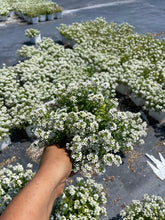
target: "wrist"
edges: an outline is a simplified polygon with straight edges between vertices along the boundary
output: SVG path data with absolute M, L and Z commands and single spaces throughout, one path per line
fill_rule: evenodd
M 59 148 L 59 147 L 55 145 L 51 145 L 51 146 L 46 147 L 43 154 L 41 158 L 39 171 L 40 170 L 42 170 L 46 172 L 49 170 L 49 173 L 53 173 L 51 175 L 51 177 L 53 177 L 59 181 L 65 181 L 71 173 L 72 165 L 70 158 L 68 154 L 64 148 Z
M 36 174 L 37 178 L 39 178 L 46 182 L 46 184 L 48 184 L 55 188 L 59 183 L 60 185 L 61 178 L 62 178 L 60 173 L 58 169 L 59 169 L 58 166 L 56 168 L 50 165 L 47 165 L 45 164 L 39 168 Z
M 67 179 L 63 178 L 63 177 L 59 171 L 58 173 L 59 168 L 54 169 L 54 167 L 50 166 L 42 166 L 38 171 L 36 174 L 36 179 L 38 179 L 40 183 L 41 181 L 42 183 L 42 188 L 46 188 L 48 196 L 49 194 L 50 196 L 50 203 L 53 204 L 56 199 L 60 196 L 62 195 L 65 185 L 65 180 Z

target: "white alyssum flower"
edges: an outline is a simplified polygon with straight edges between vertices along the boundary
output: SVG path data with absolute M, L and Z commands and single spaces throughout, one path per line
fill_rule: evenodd
M 28 164 L 26 169 L 24 169 L 22 165 L 17 163 L 16 165 L 9 165 L 5 168 L 2 168 L 0 171 L 0 214 L 2 214 L 2 213 L 10 202 L 23 187 L 31 180 L 34 175 L 34 173 L 31 168 L 32 168 L 32 164 Z
M 0 142 L 4 140 L 4 138 L 8 136 L 10 133 L 10 131 L 12 127 L 11 118 L 6 107 L 3 105 L 3 101 L 2 103 L 0 99 Z
M 122 24 L 117 27 L 115 23 L 108 24 L 104 19 L 100 18 L 93 21 L 77 24 L 67 27 L 63 27 L 63 31 L 67 30 L 68 36 L 74 37 L 79 40 L 73 49 L 66 49 L 62 46 L 54 43 L 51 39 L 45 38 L 35 47 L 29 47 L 25 46 L 18 52 L 29 59 L 19 63 L 16 66 L 0 70 L 0 92 L 2 99 L 2 103 L 10 116 L 12 127 L 24 127 L 28 125 L 35 125 L 36 144 L 42 145 L 46 143 L 58 143 L 62 146 L 66 146 L 71 152 L 71 157 L 73 161 L 73 167 L 74 171 L 82 170 L 87 177 L 93 172 L 101 174 L 105 171 L 105 165 L 115 165 L 119 166 L 121 163 L 120 152 L 133 148 L 134 144 L 141 141 L 141 137 L 145 135 L 145 130 L 146 124 L 142 122 L 139 114 L 135 114 L 128 112 L 119 112 L 118 101 L 115 97 L 116 94 L 115 89 L 119 83 L 125 83 L 135 90 L 135 82 L 139 82 L 140 85 L 135 93 L 136 95 L 141 90 L 146 101 L 146 105 L 160 110 L 163 105 L 163 93 L 161 89 L 163 78 L 161 71 L 163 64 L 158 58 L 154 58 L 159 61 L 156 65 L 160 72 L 155 78 L 154 65 L 151 61 L 149 66 L 147 49 L 142 52 L 140 48 L 144 48 L 145 43 L 152 41 L 152 53 L 156 56 L 154 49 L 158 47 L 159 55 L 164 46 L 161 43 L 153 40 L 147 34 L 145 37 L 133 34 L 133 27 L 126 24 Z M 160 93 L 159 97 L 160 103 L 154 98 L 154 92 L 158 83 Z M 144 62 L 135 57 L 135 52 L 134 48 L 138 49 L 138 54 L 143 58 Z M 127 48 L 130 41 L 135 45 L 135 47 Z M 147 92 L 145 94 L 145 83 L 148 83 Z M 153 79 L 157 80 L 155 84 L 149 84 Z M 153 70 L 151 76 L 147 71 Z M 5 136 L 6 131 L 2 130 Z
M 157 220 L 157 219 L 161 220 L 165 219 L 165 201 L 162 197 L 153 195 L 154 196 L 150 196 L 146 194 L 145 193 L 143 200 L 141 201 L 137 200 L 133 200 L 132 203 L 127 206 L 126 207 L 124 211 L 123 209 L 120 213 L 121 217 L 122 215 L 123 220 L 139 220 L 146 219 L 153 220 Z
M 76 42 L 73 50 L 80 53 L 82 58 L 94 69 L 99 72 L 107 70 L 111 77 L 116 79 L 119 84 L 129 85 L 133 93 L 146 100 L 145 105 L 147 109 L 151 109 L 157 111 L 165 111 L 164 88 L 165 72 L 164 51 L 164 40 L 154 39 L 150 34 L 140 35 L 134 33 L 134 27 L 126 23 L 121 24 L 117 26 L 115 23 L 108 23 L 102 18 L 98 18 L 93 21 L 77 23 L 67 26 L 63 24 L 57 30 L 64 36 Z
M 78 177 L 75 185 L 71 185 L 65 188 L 65 190 L 61 198 L 58 199 L 55 205 L 55 219 L 59 220 L 60 219 L 69 219 L 67 220 L 76 219 L 80 219 L 78 220 L 84 219 L 88 220 L 95 219 L 99 219 L 99 217 L 107 215 L 106 214 L 106 210 L 104 206 L 106 203 L 106 199 L 105 194 L 103 190 L 103 186 L 101 184 L 97 184 L 93 179 L 83 180 L 83 178 Z M 73 195 L 73 191 L 74 189 L 74 193 Z

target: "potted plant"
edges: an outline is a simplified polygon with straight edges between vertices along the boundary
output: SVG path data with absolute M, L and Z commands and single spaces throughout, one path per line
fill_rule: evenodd
M 10 136 L 5 136 L 7 137 L 3 138 L 4 139 L 0 141 L 0 151 L 1 151 L 7 147 L 11 144 L 11 141 Z
M 39 17 L 39 21 L 42 22 L 46 21 L 46 8 L 44 4 L 38 4 L 38 9 Z
M 14 9 L 12 9 L 9 11 L 10 17 L 14 17 L 15 16 L 15 12 Z
M 25 37 L 26 35 L 29 39 L 30 37 L 31 43 L 32 43 L 36 44 L 37 42 L 41 41 L 41 36 L 40 31 L 39 31 L 36 29 L 30 28 L 32 29 L 26 29 L 25 33 Z
M 17 5 L 15 12 L 16 15 L 20 18 L 22 18 L 21 8 L 18 6 Z
M 22 10 L 22 17 L 25 21 L 29 22 L 27 21 L 30 21 L 30 17 L 28 15 L 29 7 L 27 6 L 28 7 L 23 7 Z
M 9 12 L 8 8 L 4 7 L 1 7 L 0 10 L 0 21 L 6 21 L 8 17 L 9 13 Z
M 11 3 L 8 2 L 7 7 L 7 8 L 9 12 L 8 16 L 12 17 L 13 16 L 15 15 L 14 10 L 14 9 Z
M 39 17 L 39 13 L 37 8 L 29 8 L 29 11 L 28 9 L 27 14 L 30 18 L 30 23 L 34 24 L 38 23 L 39 19 L 38 15 Z
M 57 5 L 55 8 L 55 16 L 57 19 L 61 19 L 63 16 L 62 11 L 63 13 L 63 8 L 62 7 Z
M 141 96 L 134 93 L 131 93 L 131 96 L 130 97 L 132 101 L 137 105 L 135 106 L 141 106 L 145 105 L 145 100 L 141 97 L 139 97 Z
M 56 5 L 54 3 L 50 3 L 52 4 L 47 5 L 46 12 L 47 16 L 47 20 L 49 21 L 53 20 L 55 16 L 54 12 Z
M 165 119 L 165 112 L 163 111 L 158 112 L 158 111 L 149 110 L 149 115 L 152 117 L 156 120 L 160 122 L 163 122 Z
M 116 90 L 120 93 L 124 95 L 126 95 L 130 94 L 130 87 L 127 85 L 121 83 L 120 85 L 120 82 L 116 88 Z

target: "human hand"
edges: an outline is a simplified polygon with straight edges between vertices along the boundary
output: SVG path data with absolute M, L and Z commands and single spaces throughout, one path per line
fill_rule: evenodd
M 57 197 L 61 195 L 63 191 L 65 184 L 65 180 L 70 176 L 72 168 L 72 164 L 68 153 L 65 148 L 61 148 L 57 145 L 50 145 L 52 146 L 48 146 L 45 148 L 41 157 L 39 171 L 47 172 L 50 177 L 50 174 L 52 178 L 55 182 L 56 186 Z

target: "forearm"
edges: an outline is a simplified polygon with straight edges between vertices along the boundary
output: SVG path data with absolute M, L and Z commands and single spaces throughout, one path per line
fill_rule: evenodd
M 6 209 L 0 218 L 0 220 L 41 220 L 48 220 L 55 200 L 62 194 L 66 178 L 67 178 L 71 170 L 71 165 L 70 158 L 65 153 L 63 149 L 59 149 L 55 147 L 51 146 L 44 152 L 44 156 L 41 160 L 40 168 L 34 177 L 20 192 L 12 201 Z
M 50 178 L 50 170 L 39 170 L 35 177 L 27 184 L 24 188 L 13 200 L 9 205 L 2 215 L 0 219 L 3 220 L 27 220 L 34 220 L 32 219 L 37 220 L 37 219 L 44 220 L 48 219 L 54 202 L 55 200 L 58 196 L 56 190 L 58 186 L 58 179 L 57 182 L 52 182 L 52 178 Z

